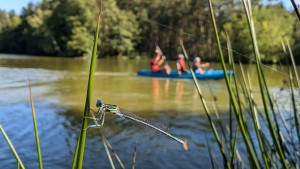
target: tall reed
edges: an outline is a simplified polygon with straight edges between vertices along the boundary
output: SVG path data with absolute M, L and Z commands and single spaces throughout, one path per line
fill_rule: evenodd
M 104 139 L 106 144 L 109 148 L 115 157 L 119 164 L 122 169 L 125 169 L 125 167 L 123 163 L 120 158 L 114 150 L 106 138 L 102 133 L 100 130 L 102 139 Z
M 300 139 L 300 130 L 295 95 L 294 79 L 296 79 L 298 88 L 299 88 L 299 81 L 295 64 L 294 63 L 290 48 L 289 50 L 294 70 L 292 74 L 290 70 L 290 93 L 293 115 L 290 126 L 295 126 L 295 132 L 297 136 L 298 143 L 294 143 L 293 131 L 289 130 L 287 122 L 281 113 L 274 98 L 270 93 L 262 67 L 258 45 L 256 38 L 254 23 L 251 8 L 251 1 L 242 0 L 249 29 L 254 56 L 255 60 L 256 72 L 258 79 L 260 94 L 262 101 L 262 109 L 261 111 L 253 97 L 251 86 L 250 78 L 247 79 L 241 63 L 240 66 L 242 77 L 239 85 L 236 77 L 234 77 L 232 82 L 228 77 L 225 62 L 219 37 L 213 10 L 211 0 L 208 0 L 209 7 L 211 15 L 211 19 L 214 30 L 217 45 L 222 68 L 224 72 L 226 85 L 230 98 L 230 122 L 232 123 L 231 109 L 235 113 L 235 117 L 238 123 L 235 135 L 238 131 L 238 128 L 243 137 L 243 141 L 246 147 L 250 168 L 281 168 L 296 167 L 299 162 L 296 155 L 299 150 L 297 147 Z M 238 167 L 239 163 L 235 166 L 233 162 L 234 160 L 234 144 L 231 143 L 234 141 L 232 124 L 229 131 L 230 137 L 230 146 L 227 146 L 230 153 L 230 166 L 234 168 Z M 231 51 L 231 45 L 227 34 L 227 40 L 228 54 L 230 62 L 234 62 L 234 57 Z M 249 128 L 250 124 L 248 121 L 251 121 L 255 132 L 255 136 L 250 132 L 252 132 Z M 289 136 L 287 139 L 281 130 L 284 126 Z M 283 125 L 281 127 L 278 117 L 278 113 L 281 117 Z M 262 129 L 260 121 L 263 121 L 266 128 Z M 246 121 L 244 116 L 249 114 L 250 118 Z M 236 72 L 234 65 L 233 64 L 231 67 L 236 75 Z M 240 158 L 236 149 L 236 158 Z M 223 150 L 219 152 L 223 155 Z M 292 77 L 293 74 L 297 77 Z
M 204 98 L 200 87 L 198 83 L 194 73 L 190 64 L 189 63 L 189 58 L 182 41 L 181 39 L 180 42 L 184 55 L 193 78 L 193 81 L 195 85 L 199 96 L 202 104 L 203 106 L 211 128 L 212 128 L 215 138 L 218 144 L 219 149 L 222 155 L 224 162 L 224 167 L 229 168 L 231 168 L 229 161 L 226 155 L 225 149 L 222 143 L 219 135 L 216 129 L 215 125 L 212 120 L 211 117 L 208 107 Z
M 108 159 L 112 169 L 115 169 L 114 163 L 111 156 L 110 151 L 109 153 L 107 142 L 106 142 L 104 137 L 101 131 L 100 130 L 103 146 L 104 144 L 105 151 L 107 155 Z
M 40 148 L 40 144 L 38 130 L 36 119 L 36 115 L 35 110 L 33 98 L 31 88 L 31 84 L 29 78 L 28 81 L 29 91 L 30 97 L 30 101 L 32 113 L 33 122 L 34 126 L 35 137 L 36 141 L 37 155 L 38 153 L 39 168 L 42 169 L 43 169 L 42 156 Z
M 212 6 L 211 0 L 208 0 L 209 7 L 210 11 L 212 24 L 214 29 L 215 36 L 218 48 L 220 61 L 221 61 L 222 68 L 224 72 L 226 85 L 228 90 L 231 102 L 236 116 L 239 126 L 241 132 L 244 140 L 245 146 L 246 144 L 248 154 L 253 167 L 258 168 L 259 168 L 259 164 L 257 158 L 254 153 L 253 149 L 251 146 L 250 140 L 245 128 L 245 126 L 240 114 L 239 115 L 238 103 L 234 94 L 232 90 L 231 84 L 230 84 L 225 63 L 225 61 L 222 50 L 221 45 L 219 38 L 218 31 L 215 20 L 214 16 L 214 12 Z
M 98 19 L 95 33 L 94 37 L 94 41 L 92 55 L 90 65 L 88 81 L 87 88 L 86 100 L 85 105 L 82 122 L 81 130 L 76 147 L 75 153 L 73 159 L 73 163 L 72 168 L 76 167 L 77 168 L 81 169 L 82 168 L 84 153 L 85 144 L 86 140 L 86 130 L 88 126 L 88 119 L 83 117 L 88 117 L 89 115 L 91 99 L 94 77 L 94 72 L 96 67 L 97 55 L 97 51 L 98 39 L 100 30 L 101 20 L 102 15 L 101 14 L 101 8 L 100 11 L 98 15 Z
M 0 129 L 6 140 L 12 152 L 15 157 L 16 160 L 18 164 L 18 168 L 25 169 L 25 168 L 18 154 L 9 138 L 6 133 L 2 126 L 3 125 L 0 125 Z
M 269 106 L 268 108 L 267 102 L 266 93 L 268 93 L 268 89 L 266 85 L 264 75 L 261 67 L 261 63 L 260 59 L 258 46 L 255 33 L 255 30 L 253 18 L 251 10 L 251 4 L 250 0 L 249 1 L 248 5 L 245 0 L 243 0 L 243 4 L 247 18 L 248 27 L 250 31 L 250 35 L 253 49 L 255 58 L 256 67 L 259 83 L 261 94 L 262 101 L 264 106 L 264 112 L 267 119 L 268 127 L 277 151 L 279 155 L 283 168 L 288 168 L 287 164 L 285 160 L 285 157 L 283 153 L 282 147 L 280 144 L 281 140 L 279 135 L 275 132 L 272 121 L 271 120 Z

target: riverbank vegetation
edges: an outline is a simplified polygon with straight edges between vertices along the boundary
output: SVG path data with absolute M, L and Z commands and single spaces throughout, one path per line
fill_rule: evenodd
M 104 5 L 103 18 L 103 30 L 100 34 L 98 47 L 102 46 L 97 56 L 151 56 L 155 45 L 158 44 L 169 59 L 176 58 L 181 49 L 178 42 L 178 38 L 184 38 L 191 56 L 199 56 L 205 60 L 218 61 L 217 49 L 209 16 L 209 9 L 206 2 L 194 0 L 176 1 L 145 1 L 135 0 L 131 1 L 119 0 L 107 0 Z M 52 1 L 44 0 L 37 4 L 29 3 L 19 15 L 13 12 L 0 11 L 0 53 L 11 53 L 22 54 L 72 57 L 85 55 L 90 56 L 94 30 L 93 25 L 97 12 L 97 8 L 93 2 L 76 0 L 68 1 L 60 0 Z M 282 50 L 282 41 L 288 40 L 293 51 L 300 51 L 299 41 L 300 37 L 298 20 L 293 11 L 289 11 L 279 3 L 264 3 L 258 0 L 252 2 L 254 20 L 256 27 L 258 45 L 261 50 L 261 58 L 263 62 L 279 62 L 287 56 Z M 233 50 L 238 54 L 236 59 L 245 62 L 254 59 L 251 48 L 251 40 L 247 26 L 243 6 L 240 1 L 227 0 L 212 2 L 216 9 L 217 25 L 223 40 L 227 31 L 232 43 Z M 222 46 L 226 46 L 226 41 L 222 40 Z M 295 52 L 295 58 L 299 57 L 299 52 Z M 297 64 L 300 60 L 296 58 Z

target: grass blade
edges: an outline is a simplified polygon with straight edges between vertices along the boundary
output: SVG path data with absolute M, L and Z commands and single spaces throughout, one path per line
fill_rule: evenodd
M 266 85 L 264 76 L 262 71 L 259 53 L 259 51 L 256 39 L 255 29 L 254 24 L 252 19 L 251 8 L 251 4 L 246 4 L 245 0 L 243 0 L 243 4 L 247 18 L 247 21 L 250 32 L 250 34 L 252 45 L 254 52 L 256 66 L 259 83 L 261 94 L 262 99 L 264 107 L 264 109 L 268 124 L 268 127 L 274 143 L 277 151 L 279 155 L 283 168 L 287 169 L 288 168 L 283 151 L 280 142 L 282 142 L 279 135 L 277 137 L 271 119 L 269 112 L 269 109 L 267 103 L 265 92 L 268 92 L 268 89 Z M 277 126 L 277 133 L 279 133 L 279 129 Z M 269 99 L 271 104 L 272 101 Z M 268 94 L 269 98 L 270 98 L 270 95 Z M 273 108 L 273 106 L 270 107 Z
M 300 142 L 300 138 L 299 125 L 299 120 L 297 112 L 296 102 L 294 92 L 294 85 L 292 79 L 292 74 L 290 70 L 290 88 L 292 103 L 293 110 L 294 114 L 294 118 L 296 127 L 296 130 L 298 138 L 298 142 Z
M 99 33 L 100 29 L 101 19 L 101 9 L 99 13 L 94 39 L 93 50 L 91 60 L 89 74 L 88 80 L 87 91 L 85 106 L 84 111 L 84 117 L 88 117 L 89 115 L 90 108 L 90 104 L 92 89 L 93 82 L 94 76 L 94 71 L 96 66 L 97 56 L 97 49 Z M 78 153 L 76 154 L 75 152 L 73 161 L 75 161 L 76 167 L 77 168 L 81 169 L 82 168 L 84 153 L 85 144 L 86 140 L 86 129 L 88 125 L 88 120 L 87 118 L 83 118 L 82 123 L 81 132 L 80 132 L 78 145 L 77 147 L 76 145 L 76 150 L 78 146 Z M 76 157 L 76 160 L 74 160 L 75 159 Z
M 136 155 L 137 143 L 135 143 L 134 150 L 133 158 L 132 163 L 132 169 L 135 169 L 136 159 Z
M 0 129 L 4 136 L 6 140 L 9 145 L 12 152 L 15 157 L 16 161 L 17 159 L 18 167 L 20 167 L 21 169 L 25 169 L 25 168 L 21 160 L 14 147 L 12 143 L 6 133 L 2 126 L 3 125 L 0 125 Z
M 125 168 L 122 162 L 119 157 L 110 144 L 106 138 L 102 133 L 100 130 L 101 134 L 101 135 L 104 139 L 107 145 L 117 160 L 120 165 L 121 168 L 124 169 L 125 169 Z
M 212 167 L 210 167 L 214 169 L 219 168 L 217 163 L 213 152 L 208 140 L 206 135 L 205 135 L 207 146 L 208 144 L 208 150 L 211 163 Z
M 227 89 L 229 93 L 230 97 L 230 99 L 232 102 L 233 107 L 236 114 L 236 115 L 240 129 L 241 132 L 251 160 L 251 164 L 252 162 L 254 166 L 252 167 L 258 168 L 260 167 L 258 163 L 258 161 L 254 153 L 253 149 L 250 144 L 249 138 L 245 130 L 245 127 L 242 120 L 238 114 L 239 111 L 238 108 L 237 102 L 232 90 L 227 73 L 225 62 L 221 46 L 217 28 L 214 16 L 211 0 L 208 0 L 211 17 L 212 22 L 214 29 L 215 36 L 218 47 L 219 55 L 219 59 L 220 57 L 222 67 L 224 72 Z
M 295 1 L 296 0 L 291 0 L 291 2 L 297 15 L 299 20 L 300 20 L 300 11 Z
M 43 169 L 42 156 L 40 148 L 40 144 L 38 130 L 36 119 L 36 115 L 35 110 L 34 103 L 32 95 L 30 80 L 28 79 L 29 92 L 30 96 L 30 101 L 32 113 L 33 122 L 34 126 L 35 137 L 36 141 L 37 155 L 38 153 L 39 168 L 42 169 Z
M 296 65 L 295 63 L 293 54 L 290 46 L 288 41 L 286 41 L 287 43 L 288 48 L 290 56 L 291 59 L 294 72 L 294 74 L 295 74 L 298 87 L 299 88 L 300 88 L 299 79 L 299 78 Z
M 79 146 L 80 134 L 77 139 L 77 142 L 74 154 L 74 157 L 73 157 L 71 169 L 75 169 L 77 158 Z
M 262 155 L 265 166 L 268 169 L 270 168 L 269 164 L 268 159 L 265 153 L 266 152 L 261 140 L 260 133 L 260 126 L 256 111 L 256 107 L 254 107 L 253 102 L 252 94 L 251 91 L 250 84 L 247 85 L 244 70 L 242 65 L 240 62 L 240 67 L 242 74 L 242 79 L 243 85 L 245 89 L 246 97 L 248 100 L 249 107 L 250 111 L 250 115 L 252 118 L 253 124 L 255 131 L 258 143 L 259 143 L 260 150 Z
M 188 56 L 182 41 L 180 41 L 181 46 L 188 66 L 192 75 L 193 79 L 195 85 L 199 96 L 205 111 L 207 117 L 211 128 L 212 129 L 217 142 L 223 158 L 224 162 L 224 167 L 227 168 L 231 168 L 225 152 L 225 150 L 221 142 L 219 135 L 211 118 L 211 116 L 201 90 L 194 73 L 190 64 L 188 60 Z
M 102 134 L 101 132 L 101 136 L 104 147 L 109 161 L 112 169 L 115 169 L 115 167 L 110 153 L 108 149 L 107 144 L 103 135 Z

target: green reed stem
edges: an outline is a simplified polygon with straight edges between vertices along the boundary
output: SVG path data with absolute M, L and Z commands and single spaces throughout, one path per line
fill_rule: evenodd
M 96 67 L 97 55 L 97 50 L 98 40 L 101 22 L 101 12 L 100 10 L 98 17 L 98 19 L 95 33 L 94 40 L 93 48 L 90 66 L 88 81 L 87 90 L 86 100 L 85 104 L 84 113 L 83 117 L 88 117 L 89 115 L 91 98 L 93 82 L 94 80 L 94 72 Z M 84 153 L 85 144 L 86 140 L 86 131 L 88 124 L 88 120 L 87 118 L 83 118 L 82 121 L 82 125 L 80 134 L 79 138 L 78 147 L 78 154 L 74 153 L 74 158 L 76 158 L 75 164 L 76 168 L 82 169 L 80 168 L 82 168 Z
M 259 165 L 256 157 L 254 154 L 253 149 L 250 144 L 249 138 L 246 132 L 245 127 L 242 120 L 238 114 L 238 105 L 235 97 L 232 90 L 227 73 L 224 57 L 223 55 L 221 46 L 218 34 L 218 32 L 214 16 L 213 8 L 212 7 L 211 0 L 208 0 L 211 17 L 217 44 L 218 45 L 219 57 L 220 58 L 222 67 L 224 72 L 226 85 L 231 99 L 234 110 L 234 111 L 236 114 L 236 115 L 241 132 L 248 151 L 251 161 L 253 164 L 255 168 L 259 168 Z
M 77 159 L 79 147 L 80 134 L 77 139 L 76 150 L 75 148 L 74 156 L 72 162 L 72 164 L 71 169 L 75 169 Z
M 299 78 L 296 65 L 295 63 L 293 54 L 290 46 L 288 41 L 286 41 L 288 48 L 290 56 L 291 59 L 294 72 L 294 74 L 295 74 L 298 87 L 298 89 L 300 89 Z
M 295 1 L 296 0 L 290 0 L 298 17 L 299 21 L 300 19 L 300 11 Z
M 230 151 L 231 155 L 229 156 L 231 156 L 230 163 L 231 167 L 234 168 L 234 155 L 237 150 L 236 148 L 238 135 L 239 131 L 239 127 L 237 126 L 235 131 L 235 135 L 233 141 L 232 149 L 230 150 L 231 152 Z
M 103 144 L 107 155 L 109 161 L 112 169 L 115 169 L 115 167 L 110 153 L 107 146 L 107 142 L 105 141 L 104 136 L 103 136 L 101 131 L 100 131 Z
M 228 150 L 230 147 L 231 146 L 227 144 L 228 142 L 226 130 L 226 127 L 220 118 L 219 115 L 217 108 L 216 103 L 214 100 L 212 103 L 213 108 L 213 112 L 214 112 L 217 119 L 217 123 L 220 127 L 221 128 L 221 132 L 224 138 L 224 140 L 226 144 L 225 144 Z
M 21 160 L 14 147 L 12 143 L 6 133 L 2 126 L 3 125 L 0 125 L 0 129 L 4 136 L 6 140 L 9 145 L 10 148 L 12 152 L 15 157 L 16 160 L 18 164 L 18 167 L 22 168 L 20 169 L 25 169 L 25 168 Z
M 234 74 L 237 74 L 234 63 L 235 63 L 234 58 L 232 53 L 232 49 L 229 36 L 228 35 L 226 31 L 226 37 L 228 52 L 230 66 L 232 69 Z M 240 112 L 239 111 L 238 117 L 240 114 L 240 117 L 244 123 L 245 124 L 246 124 L 242 111 L 242 107 L 239 92 L 240 94 L 238 87 L 237 80 L 236 76 L 233 76 L 233 80 L 235 88 L 236 96 L 238 100 L 238 104 Z M 234 159 L 233 161 L 236 148 L 237 139 L 238 135 L 239 127 L 237 127 L 235 133 L 235 135 L 232 149 L 230 150 L 231 162 L 231 166 L 234 167 L 234 163 L 233 165 Z M 257 154 L 255 150 L 254 150 L 256 157 L 257 155 Z M 253 144 L 251 138 L 250 139 L 253 147 Z M 231 102 L 230 102 L 231 104 L 233 103 Z
M 217 142 L 223 158 L 224 162 L 224 167 L 229 168 L 231 168 L 229 162 L 228 164 L 228 160 L 226 156 L 225 150 L 222 144 L 217 131 L 213 122 L 211 118 L 210 113 L 208 109 L 207 105 L 202 93 L 199 85 L 196 78 L 191 66 L 188 59 L 188 56 L 182 41 L 180 41 L 181 46 L 184 53 L 184 55 L 193 78 L 193 80 L 195 84 L 196 88 L 198 92 L 198 94 L 202 103 L 207 117 L 209 121 L 210 126 L 212 129 Z
M 40 144 L 38 130 L 36 119 L 36 115 L 35 110 L 33 98 L 31 88 L 30 80 L 28 79 L 29 88 L 30 100 L 31 108 L 32 112 L 32 116 L 33 120 L 34 128 L 36 143 L 37 152 L 38 156 L 39 166 L 40 169 L 43 169 L 42 156 L 40 146 Z
M 242 81 L 245 88 L 246 97 L 248 100 L 249 107 L 250 109 L 250 113 L 252 117 L 253 125 L 255 130 L 256 136 L 257 137 L 260 149 L 263 159 L 265 166 L 268 169 L 270 168 L 268 161 L 267 155 L 266 154 L 265 149 L 262 143 L 259 131 L 260 129 L 257 114 L 256 116 L 255 110 L 253 104 L 253 100 L 252 100 L 250 87 L 247 86 L 244 70 L 242 65 L 240 62 L 240 67 L 242 74 Z
M 231 128 L 230 132 L 231 138 L 230 143 L 231 141 L 230 158 L 231 156 L 230 161 L 231 167 L 234 168 L 234 160 L 235 154 L 237 150 L 236 149 L 237 140 L 239 131 L 239 126 L 237 126 L 235 132 L 233 130 L 232 123 L 233 117 L 232 106 L 233 108 L 232 102 L 230 99 L 230 122 Z M 232 48 L 229 36 L 227 32 L 226 31 L 227 49 L 228 47 L 229 64 L 230 66 L 233 71 L 234 74 L 237 74 L 234 63 L 235 63 L 232 51 Z M 234 83 L 236 87 L 236 92 L 238 99 L 239 97 L 239 92 L 237 86 L 236 76 L 232 76 L 234 79 Z M 242 110 L 241 106 L 241 102 L 239 100 L 239 104 L 240 114 L 242 114 L 241 110 Z M 244 122 L 244 118 L 242 116 L 242 118 Z M 232 134 L 235 133 L 235 135 Z M 233 140 L 233 144 L 232 142 Z M 231 82 L 231 79 L 230 80 Z
M 135 169 L 136 160 L 136 156 L 137 152 L 136 154 L 137 147 L 137 143 L 135 143 L 134 150 L 134 152 L 132 162 L 132 169 Z
M 212 149 L 210 145 L 206 135 L 205 134 L 206 143 L 208 147 L 208 150 L 211 163 L 212 167 L 210 168 L 216 169 L 214 168 L 219 168 L 217 162 L 216 162 L 214 154 Z
M 297 110 L 296 102 L 294 92 L 294 86 L 292 78 L 292 74 L 290 70 L 290 88 L 292 103 L 294 115 L 295 124 L 296 126 L 296 130 L 298 138 L 298 142 L 300 142 L 300 137 L 299 126 L 300 128 L 299 124 L 299 120 Z
M 117 160 L 119 164 L 122 169 L 126 169 L 125 168 L 121 160 L 110 144 L 106 138 L 102 133 L 100 130 L 102 136 L 103 136 L 104 139 L 107 145 Z
M 265 94 L 264 91 L 269 89 L 265 87 L 267 86 L 266 85 L 263 73 L 261 67 L 260 63 L 261 64 L 259 55 L 259 51 L 256 39 L 254 23 L 253 22 L 250 7 L 251 9 L 251 5 L 249 2 L 248 6 L 245 1 L 246 0 L 243 0 L 243 4 L 247 18 L 247 21 L 250 32 L 252 45 L 254 51 L 256 66 L 259 83 L 261 94 L 262 99 L 264 107 L 265 114 L 267 119 L 269 129 L 274 143 L 277 151 L 279 155 L 283 168 L 287 169 L 288 167 L 283 153 L 282 148 L 279 142 L 280 142 L 280 135 L 276 136 L 276 134 L 270 116 Z

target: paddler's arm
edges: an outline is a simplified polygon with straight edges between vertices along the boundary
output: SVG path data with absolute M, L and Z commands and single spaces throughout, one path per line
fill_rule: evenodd
M 163 63 L 166 59 L 166 56 L 163 55 L 160 60 L 158 64 L 159 66 L 163 64 Z

